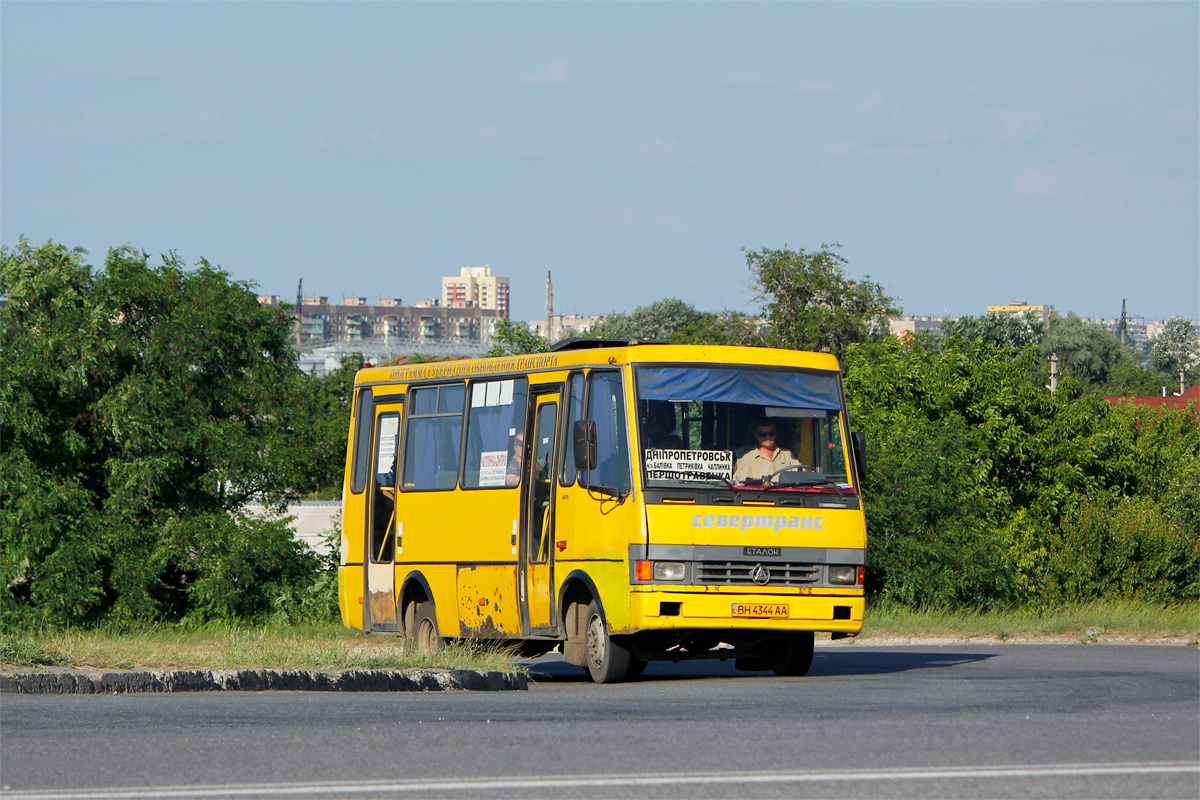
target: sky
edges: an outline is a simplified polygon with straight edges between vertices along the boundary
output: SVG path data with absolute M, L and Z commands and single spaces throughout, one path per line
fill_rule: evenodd
M 544 317 L 546 272 L 553 272 L 555 313 L 604 314 L 675 296 L 703 310 L 758 310 L 743 249 L 840 247 L 849 277 L 881 283 L 907 314 L 960 316 L 1019 299 L 1093 317 L 1135 316 L 1200 318 L 1200 3 L 471 3 L 13 2 L 0 2 L 0 243 L 11 248 L 23 237 L 85 248 L 98 267 L 109 248 L 127 243 L 155 255 L 173 250 L 190 264 L 203 257 L 265 293 L 292 299 L 302 277 L 307 296 L 436 298 L 442 276 L 483 264 L 511 280 L 513 318 Z

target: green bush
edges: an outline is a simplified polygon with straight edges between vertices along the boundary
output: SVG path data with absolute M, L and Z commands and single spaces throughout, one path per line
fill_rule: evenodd
M 74 662 L 70 658 L 53 646 L 39 644 L 31 639 L 14 635 L 9 633 L 0 633 L 0 663 L 22 666 L 72 666 Z
M 284 589 L 272 599 L 270 617 L 274 623 L 288 625 L 312 625 L 340 621 L 338 585 L 339 552 L 341 541 L 340 513 L 333 519 L 333 526 L 324 537 L 325 552 L 318 556 L 314 554 L 315 566 L 308 580 Z
M 1108 493 L 1097 499 L 1088 499 L 1069 511 L 1058 526 L 1047 532 L 1044 574 L 1045 600 L 1051 603 L 1088 601 L 1100 599 L 1141 600 L 1162 604 L 1200 598 L 1200 569 L 1200 537 L 1167 518 L 1163 511 L 1144 499 L 1121 498 Z
M 945 341 L 918 338 L 850 348 L 847 358 L 846 390 L 854 427 L 867 433 L 870 454 L 864 493 L 869 535 L 868 588 L 872 597 L 913 606 L 1001 607 L 1014 604 L 1132 598 L 1161 603 L 1196 600 L 1200 556 L 1200 430 L 1195 412 L 1109 403 L 1067 379 L 1054 396 L 1032 381 L 1038 357 L 1033 346 L 1014 356 L 1012 350 L 955 336 Z

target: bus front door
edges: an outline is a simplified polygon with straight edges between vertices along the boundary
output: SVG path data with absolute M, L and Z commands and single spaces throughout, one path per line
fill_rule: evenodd
M 557 423 L 559 400 L 559 392 L 535 394 L 527 442 L 522 494 L 523 504 L 521 542 L 522 618 L 527 631 L 533 634 L 554 632 L 553 564 L 554 544 L 554 485 Z
M 378 404 L 376 408 L 374 446 L 366 530 L 366 596 L 364 630 L 399 632 L 395 592 L 395 560 L 397 544 L 396 498 L 397 494 L 396 479 L 402 405 L 396 402 Z

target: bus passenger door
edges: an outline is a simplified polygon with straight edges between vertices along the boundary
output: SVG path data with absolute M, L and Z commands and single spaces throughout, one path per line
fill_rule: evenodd
M 395 560 L 397 545 L 396 502 L 397 494 L 396 481 L 402 402 L 377 402 L 376 408 L 374 446 L 366 527 L 366 596 L 364 630 L 399 632 L 395 592 Z
M 554 465 L 559 392 L 535 394 L 532 410 L 529 445 L 525 448 L 527 456 L 523 465 L 521 552 L 523 622 L 530 633 L 550 633 L 554 631 L 553 565 L 554 543 Z

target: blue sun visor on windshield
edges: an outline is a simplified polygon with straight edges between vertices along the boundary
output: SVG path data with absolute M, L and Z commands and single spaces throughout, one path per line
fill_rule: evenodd
M 840 399 L 837 376 L 767 370 L 726 368 L 667 367 L 642 367 L 637 370 L 638 399 L 682 402 L 697 401 L 723 402 L 796 408 L 840 410 Z

